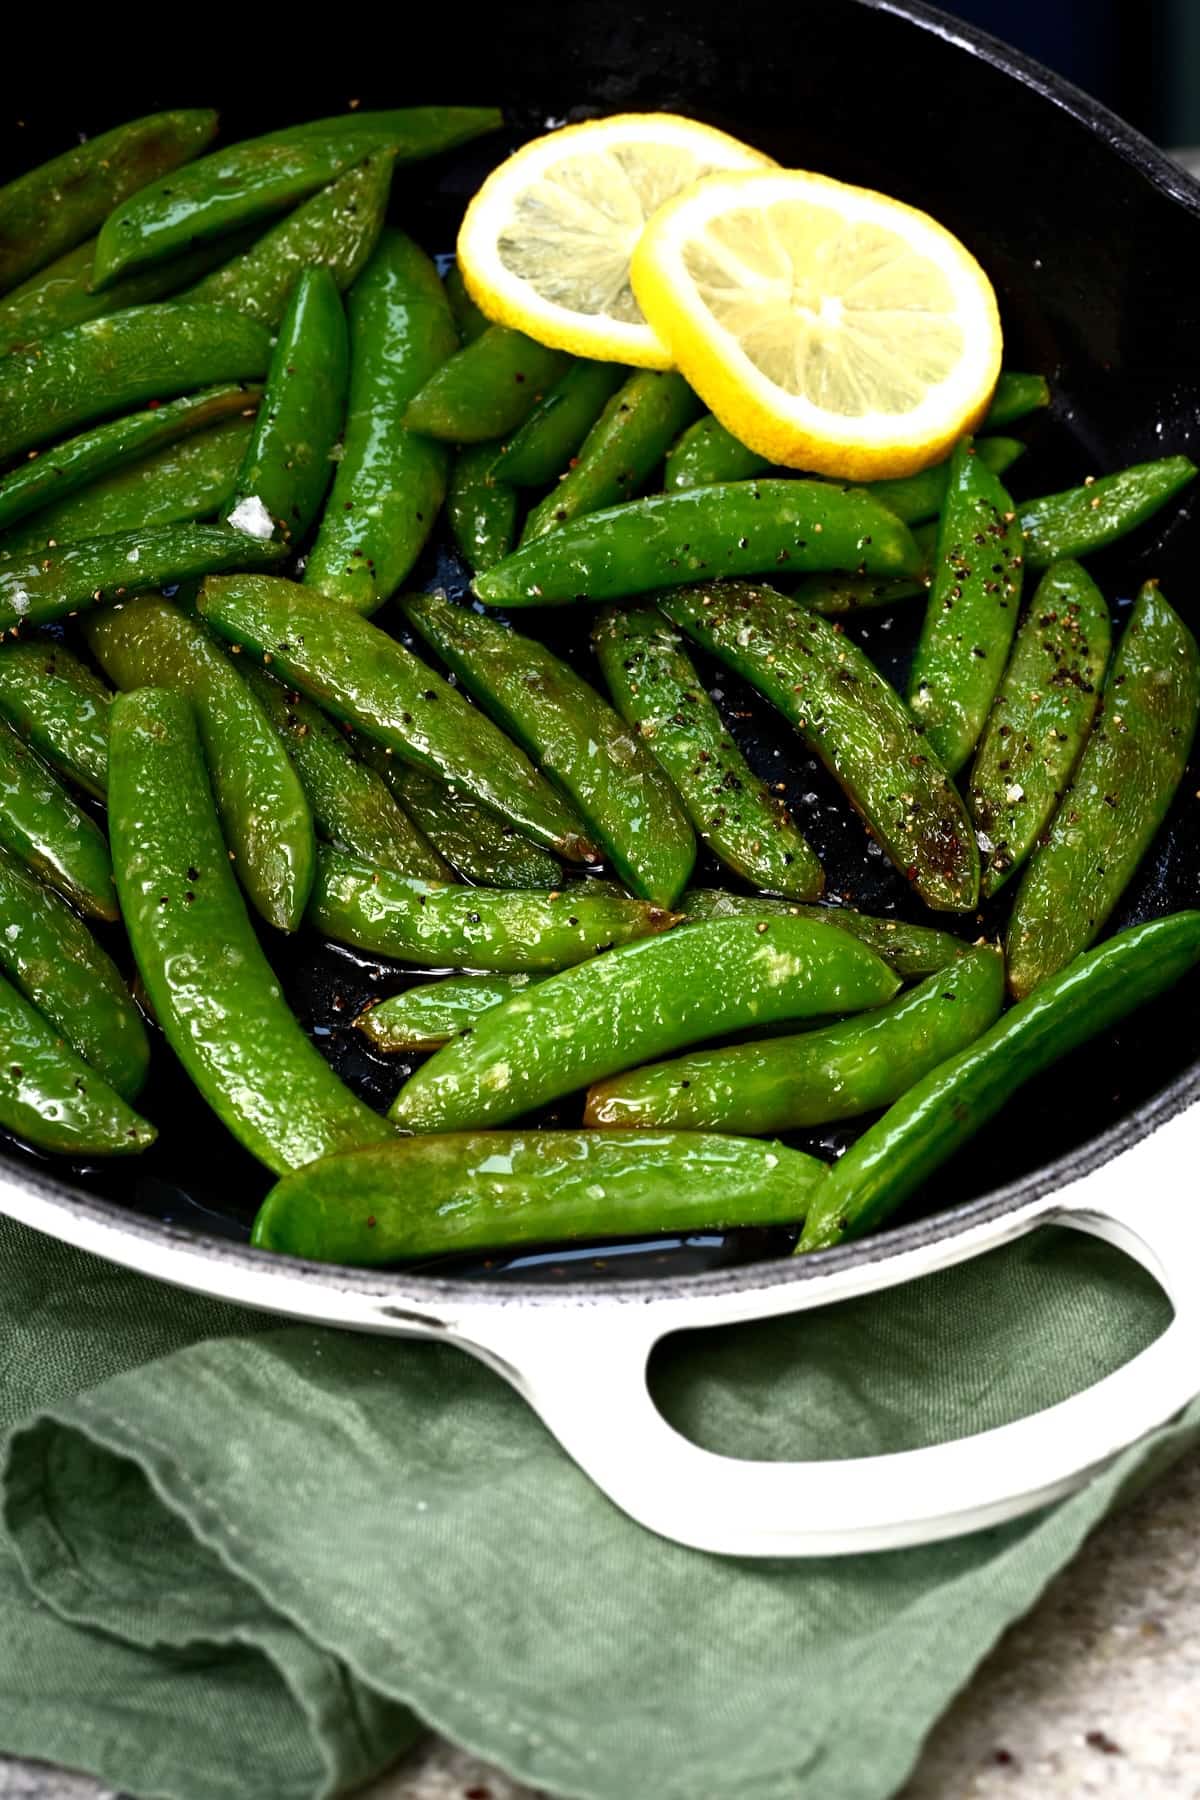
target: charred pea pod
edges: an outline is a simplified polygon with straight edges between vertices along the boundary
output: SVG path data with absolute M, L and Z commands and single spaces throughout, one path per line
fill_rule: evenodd
M 350 389 L 343 452 L 304 576 L 305 585 L 364 614 L 374 611 L 405 578 L 423 547 L 445 496 L 448 451 L 404 429 L 403 416 L 408 398 L 455 348 L 456 335 L 440 280 L 432 263 L 408 237 L 391 229 L 383 231 L 377 249 L 349 295 L 351 360 Z
M 540 345 L 518 331 L 493 323 L 439 366 L 409 400 L 403 421 L 411 432 L 448 443 L 473 444 L 506 437 L 523 423 L 570 364 L 566 354 Z
M 954 477 L 955 463 L 952 457 L 912 476 L 877 481 L 867 484 L 867 491 L 886 505 L 912 527 L 935 518 L 942 512 Z M 979 437 L 974 440 L 973 450 L 975 458 L 998 477 L 1024 453 L 1025 445 L 1018 440 L 1005 437 Z
M 87 915 L 113 921 L 118 915 L 108 843 L 96 824 L 64 791 L 47 767 L 23 745 L 7 722 L 0 722 L 0 844 Z
M 570 522 L 630 498 L 643 486 L 663 459 L 679 430 L 697 413 L 701 404 L 680 374 L 639 369 L 631 375 L 609 401 L 585 439 L 573 467 L 529 514 L 521 540 L 525 546 Z
M 134 1154 L 149 1148 L 157 1134 L 154 1127 L 129 1107 L 123 1098 L 76 1054 L 52 1026 L 4 978 L 0 976 L 0 1126 L 43 1151 L 77 1158 Z
M 1196 467 L 1187 456 L 1174 456 L 1129 467 L 1063 492 L 1024 502 L 1019 509 L 1026 563 L 1038 570 L 1060 559 L 1084 556 L 1107 546 L 1150 519 L 1196 476 Z
M 651 496 L 588 514 L 525 546 L 474 582 L 474 591 L 485 603 L 512 606 L 588 600 L 608 601 L 691 582 L 770 571 L 781 578 L 814 570 L 844 569 L 889 576 L 922 574 L 922 557 L 907 525 L 863 490 L 810 480 L 768 479 Z
M 953 934 L 891 917 L 877 917 L 840 905 L 805 906 L 779 899 L 711 889 L 688 888 L 678 904 L 687 924 L 721 918 L 795 916 L 829 924 L 864 942 L 905 980 L 920 978 L 952 965 L 966 954 L 968 946 Z
M 304 790 L 273 727 L 236 669 L 194 618 L 157 595 L 145 594 L 120 608 L 96 615 L 87 624 L 88 644 L 112 682 L 124 691 L 155 686 L 182 694 L 194 706 L 220 817 L 238 877 L 261 916 L 280 930 L 295 930 L 301 921 L 313 877 L 313 823 Z
M 955 776 L 973 751 L 1001 680 L 1018 619 L 1022 581 L 1021 535 L 1010 498 L 995 475 L 974 452 L 970 440 L 965 438 L 953 454 L 945 505 L 941 515 L 932 584 L 921 635 L 911 666 L 908 687 L 908 706 L 925 733 L 925 741 L 948 773 Z
M 97 799 L 104 799 L 107 786 L 108 735 L 111 692 L 92 669 L 62 644 L 49 639 L 25 639 L 0 645 L 0 710 L 13 724 L 22 738 L 60 773 Z
M 1036 411 L 1049 406 L 1051 397 L 1049 385 L 1042 375 L 1005 371 L 999 376 L 991 404 L 979 430 L 990 432 L 998 431 Z
M 403 759 L 459 787 L 522 832 L 572 861 L 590 860 L 593 854 L 578 818 L 524 755 L 484 716 L 430 668 L 385 633 L 349 609 L 331 606 L 322 596 L 284 580 L 239 575 L 206 583 L 197 606 L 202 617 L 234 647 L 247 647 L 283 678 L 340 720 Z
M 581 360 L 572 363 L 511 438 L 494 456 L 493 474 L 516 487 L 543 487 L 555 481 L 564 473 L 614 393 L 628 377 L 628 371 L 618 365 Z
M 349 370 L 349 349 L 345 316 L 335 280 L 326 267 L 312 267 L 301 272 L 283 316 L 261 404 L 235 485 L 235 502 L 227 522 L 262 538 L 262 513 L 276 538 L 288 546 L 303 539 L 317 514 L 333 473 L 332 455 L 344 424 Z
M 400 804 L 445 861 L 463 879 L 474 884 L 500 888 L 555 888 L 562 880 L 561 867 L 548 852 L 524 838 L 493 813 L 471 801 L 462 791 L 368 744 L 366 754 Z
M 309 912 L 310 921 L 322 934 L 358 949 L 427 967 L 454 967 L 510 973 L 556 971 L 597 956 L 597 952 L 666 930 L 676 923 L 676 914 L 628 897 L 613 885 L 587 881 L 547 892 L 434 884 L 396 874 L 322 847 Z
M 662 599 L 663 610 L 702 646 L 759 690 L 795 727 L 833 775 L 888 856 L 934 910 L 969 911 L 978 903 L 979 864 L 974 832 L 956 789 L 929 749 L 910 713 L 864 652 L 824 620 L 767 588 L 743 583 L 725 583 L 673 591 Z
M 590 684 L 538 642 L 488 617 L 453 605 L 441 596 L 427 595 L 405 602 L 406 617 L 467 690 L 571 800 L 624 883 L 636 896 L 664 907 L 673 905 L 688 879 L 695 858 L 695 842 L 690 823 L 670 782 L 639 740 Z
M 1013 1008 L 975 1042 L 920 1080 L 850 1147 L 814 1198 L 797 1250 L 821 1249 L 875 1228 L 1007 1103 L 1020 1086 L 1178 981 L 1200 960 L 1200 913 L 1188 911 L 1132 928 L 1078 959 Z
M 1160 828 L 1185 768 L 1200 713 L 1200 652 L 1191 633 L 1153 583 L 1141 590 L 1112 662 L 1100 709 L 1071 784 L 1055 813 L 1046 841 L 1034 852 L 1022 879 L 1009 922 L 1006 946 L 1011 990 L 1019 999 L 1044 983 L 1095 939 Z
M 186 295 L 189 300 L 229 307 L 274 328 L 283 318 L 292 290 L 304 270 L 322 266 L 340 291 L 350 286 L 371 256 L 382 230 L 391 184 L 392 156 L 381 150 L 351 169 L 251 245 L 199 281 Z
M 110 766 L 110 815 L 121 908 L 141 978 L 167 1041 L 203 1097 L 241 1143 L 275 1172 L 388 1136 L 386 1124 L 340 1082 L 292 1015 L 250 922 L 220 832 L 191 707 L 183 697 L 157 688 L 119 696 L 114 704 Z
M 419 983 L 365 1009 L 354 1022 L 375 1048 L 384 1053 L 433 1051 L 465 1031 L 471 1030 L 480 1016 L 546 976 L 528 974 L 447 976 L 436 981 Z
M 98 419 L 155 400 L 163 400 L 209 384 L 261 377 L 270 361 L 270 340 L 265 328 L 254 321 L 214 307 L 167 301 L 100 318 L 58 333 L 31 350 L 13 350 L 0 359 L 0 458 L 11 456 Z
M 715 1131 L 762 1136 L 857 1116 L 892 1104 L 918 1080 L 979 1037 L 998 1017 L 1004 1001 L 1004 962 L 997 949 L 971 949 L 952 969 L 935 974 L 884 1007 L 814 1030 L 689 1054 L 634 1070 L 591 1088 L 583 1120 L 588 1126 Z
M 979 744 L 968 787 L 968 802 L 986 860 L 980 892 L 993 895 L 1027 858 L 1047 826 L 1081 756 L 1096 709 L 1111 646 L 1111 623 L 1104 598 L 1079 563 L 1066 560 L 1053 565 L 1040 582 L 1019 628 L 1010 659 Z
M 710 413 L 706 413 L 682 432 L 667 455 L 663 486 L 666 492 L 684 491 L 697 487 L 746 480 L 765 474 L 772 466 L 769 460 L 746 447 Z
M 927 595 L 936 551 L 938 525 L 935 519 L 911 528 L 920 559 L 921 572 L 914 577 L 882 577 L 836 573 L 812 574 L 804 577 L 792 587 L 793 598 L 808 609 L 825 617 L 838 618 L 866 609 L 886 607 L 907 599 Z
M 460 269 L 453 263 L 447 270 L 443 278 L 445 293 L 460 340 L 463 345 L 470 343 L 488 329 L 489 321 L 468 294 Z
M 492 443 L 467 446 L 456 454 L 451 468 L 447 492 L 447 513 L 455 543 L 472 572 L 484 572 L 509 554 L 516 538 L 517 498 L 516 489 L 495 477 L 496 447 Z
M 8 289 L 88 237 L 112 209 L 141 188 L 196 156 L 211 140 L 217 129 L 218 115 L 209 109 L 160 113 L 129 122 L 79 144 L 0 189 L 0 292 Z
M 526 1243 L 645 1233 L 685 1233 L 742 1226 L 795 1224 L 826 1177 L 823 1164 L 803 1153 L 775 1144 L 693 1134 L 545 1132 L 469 1133 L 397 1140 L 396 1144 L 329 1159 L 283 1179 L 266 1198 L 255 1222 L 252 1242 L 260 1249 L 352 1266 L 367 1266 L 476 1250 L 494 1250 Z
M 624 946 L 540 984 L 480 1017 L 471 1035 L 458 1037 L 423 1064 L 402 1088 L 389 1114 L 397 1124 L 415 1131 L 452 1131 L 506 1123 L 604 1078 L 721 1033 L 883 1005 L 898 991 L 899 979 L 865 946 L 825 925 L 796 917 L 770 920 L 734 919 L 687 927 L 658 938 Z
M 803 900 L 815 898 L 823 889 L 824 877 L 820 862 L 796 826 L 783 800 L 749 768 L 682 646 L 680 633 L 653 609 L 609 610 L 602 614 L 592 634 L 594 648 L 618 711 L 663 769 L 683 803 L 700 838 L 717 857 L 754 886 Z

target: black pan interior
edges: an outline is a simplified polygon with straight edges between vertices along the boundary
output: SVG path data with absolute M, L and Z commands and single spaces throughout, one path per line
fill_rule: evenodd
M 881 188 L 928 209 L 964 238 L 984 263 L 1001 296 L 1009 366 L 1042 370 L 1054 380 L 1055 408 L 1027 430 L 1029 449 L 1013 474 L 1018 495 L 1041 493 L 1141 458 L 1199 447 L 1200 341 L 1189 273 L 1200 259 L 1200 192 L 1093 104 L 1021 60 L 931 10 L 856 0 L 802 0 L 789 8 L 695 0 L 686 7 L 524 6 L 515 18 L 427 20 L 419 54 L 379 55 L 377 45 L 333 39 L 310 51 L 272 44 L 272 79 L 230 73 L 241 44 L 201 45 L 164 63 L 144 49 L 97 86 L 84 42 L 70 71 L 41 76 L 34 60 L 0 106 L 0 180 L 125 117 L 171 105 L 218 105 L 227 140 L 357 103 L 370 107 L 443 100 L 503 103 L 510 128 L 437 164 L 398 174 L 391 215 L 433 253 L 449 253 L 464 202 L 490 166 L 519 141 L 557 123 L 623 109 L 679 109 L 735 132 L 786 162 Z M 1023 1179 L 1094 1140 L 1191 1067 L 1200 1053 L 1200 982 L 1193 980 L 1028 1088 L 1017 1105 L 923 1192 L 908 1216 L 932 1214 Z M 3 1152 L 14 1173 L 33 1164 L 128 1209 L 207 1234 L 242 1239 L 268 1181 L 191 1091 L 163 1050 L 141 1104 L 162 1131 L 158 1146 L 136 1163 L 57 1170 L 14 1143 Z M 824 861 L 831 893 L 867 910 L 929 920 L 850 814 L 830 780 L 762 701 L 714 666 L 709 682 L 753 765 L 787 784 L 788 799 Z M 304 938 L 268 946 L 297 1014 L 339 1072 L 373 1104 L 387 1105 L 406 1067 L 373 1055 L 351 1021 L 367 999 L 397 990 L 411 978 L 396 966 Z M 741 1233 L 439 1264 L 437 1274 L 570 1280 L 667 1275 L 754 1261 L 789 1249 L 788 1233 Z M 1196 500 L 1189 498 L 1092 566 L 1119 619 L 1142 580 L 1154 575 L 1196 628 Z M 1200 892 L 1200 765 L 1195 767 L 1112 928 L 1196 903 Z M 850 627 L 888 675 L 901 680 L 920 619 L 920 602 L 909 602 Z M 593 675 L 584 622 L 548 612 L 519 619 Z M 466 576 L 443 540 L 426 553 L 419 581 L 462 592 Z M 797 1135 L 795 1143 L 829 1157 L 855 1134 L 858 1124 Z M 1004 906 L 956 923 L 969 939 L 998 925 Z M 547 1114 L 547 1122 L 576 1123 L 578 1100 Z M 697 878 L 726 881 L 712 866 Z

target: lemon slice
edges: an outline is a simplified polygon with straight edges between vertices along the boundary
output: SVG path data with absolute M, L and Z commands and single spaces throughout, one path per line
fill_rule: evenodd
M 983 417 L 999 372 L 1002 340 L 995 295 L 983 270 L 963 244 L 928 215 L 888 197 L 804 171 L 715 174 L 681 193 L 652 216 L 636 248 L 631 269 L 633 291 L 648 321 L 669 348 L 675 364 L 724 426 L 751 449 L 777 463 L 858 481 L 912 474 L 942 458 Z
M 487 178 L 467 209 L 458 238 L 457 257 L 469 294 L 488 318 L 518 329 L 544 344 L 590 358 L 659 369 L 670 368 L 672 355 L 646 322 L 630 287 L 629 260 L 647 219 L 662 204 L 700 178 L 720 170 L 774 167 L 771 159 L 715 129 L 673 114 L 619 115 L 562 129 L 523 146 Z

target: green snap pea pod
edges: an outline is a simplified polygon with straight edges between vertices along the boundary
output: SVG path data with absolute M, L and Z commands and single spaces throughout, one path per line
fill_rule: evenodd
M 495 456 L 493 472 L 497 478 L 519 487 L 543 487 L 555 481 L 563 474 L 615 392 L 628 377 L 629 372 L 618 365 L 582 360 L 573 363 Z
M 684 491 L 697 487 L 747 480 L 765 474 L 772 466 L 769 460 L 746 447 L 710 413 L 706 413 L 682 432 L 667 455 L 663 488 L 668 492 Z
M 515 605 L 591 600 L 607 601 L 699 580 L 771 572 L 781 577 L 815 570 L 847 569 L 888 576 L 921 574 L 922 556 L 907 526 L 865 491 L 812 480 L 768 479 L 655 495 L 597 511 L 576 520 L 523 547 L 474 582 L 474 593 L 488 604 Z
M 86 1062 L 126 1099 L 132 1099 L 143 1086 L 151 1050 L 141 1016 L 115 964 L 66 902 L 0 849 L 0 966 L 25 996 Z
M 274 679 L 268 672 L 244 658 L 241 672 L 285 745 L 290 760 L 304 788 L 316 827 L 332 845 L 358 858 L 406 874 L 436 880 L 449 878 L 448 870 L 388 790 L 380 775 L 355 756 L 344 734 L 316 706 Z
M 92 916 L 114 921 L 117 912 L 109 845 L 96 824 L 64 791 L 50 770 L 24 746 L 7 722 L 0 722 L 0 843 L 82 911 Z
M 270 532 L 287 546 L 303 538 L 316 516 L 333 474 L 332 454 L 344 424 L 349 370 L 349 349 L 345 316 L 336 282 L 326 267 L 311 267 L 301 272 L 283 316 L 260 409 L 237 477 L 234 506 L 227 521 L 261 538 Z
M 460 790 L 369 745 L 366 757 L 380 773 L 397 800 L 439 854 L 462 879 L 474 884 L 500 888 L 555 888 L 563 880 L 560 866 L 548 852 L 522 837 L 496 815 L 473 803 Z
M 886 1006 L 815 1030 L 692 1053 L 625 1073 L 594 1086 L 588 1094 L 583 1121 L 587 1126 L 711 1130 L 758 1136 L 845 1119 L 888 1106 L 918 1080 L 979 1037 L 998 1018 L 1004 1002 L 1004 962 L 997 949 L 983 948 L 970 951 L 951 969 L 933 975 Z
M 980 892 L 993 895 L 1026 859 L 1045 830 L 1081 756 L 1092 722 L 1111 648 L 1111 626 L 1107 604 L 1080 564 L 1066 560 L 1053 565 L 1042 579 L 1019 627 L 1012 654 L 980 741 L 966 795 L 986 861 Z
M 251 394 L 245 401 L 248 416 L 234 416 L 102 477 L 33 513 L 0 538 L 0 558 L 11 560 L 24 554 L 121 534 L 141 534 L 148 529 L 214 518 L 232 499 L 235 479 L 249 439 L 256 398 Z
M 350 116 L 343 120 L 324 120 L 222 148 L 165 181 L 147 184 L 110 214 L 100 229 L 93 282 L 98 291 L 124 272 L 179 252 L 192 244 L 263 220 L 303 201 L 371 153 L 388 149 L 401 161 L 413 161 L 453 147 L 495 127 L 500 117 L 492 109 L 428 108 L 399 113 Z
M 79 144 L 0 189 L 0 291 L 8 289 L 86 238 L 112 210 L 137 190 L 178 168 L 205 148 L 217 131 L 217 113 L 199 109 L 161 113 L 130 122 Z
M 295 282 L 305 267 L 324 266 L 341 290 L 348 288 L 362 270 L 377 244 L 388 205 L 393 161 L 389 152 L 379 151 L 351 169 L 254 242 L 197 282 L 186 295 L 189 300 L 229 307 L 274 328 L 282 319 Z
M 520 542 L 525 546 L 574 520 L 633 497 L 657 468 L 680 428 L 699 410 L 700 401 L 678 373 L 640 370 L 630 375 L 608 402 L 583 443 L 575 463 L 551 491 L 530 513 Z
M 388 635 L 347 608 L 332 606 L 320 595 L 284 580 L 239 576 L 206 582 L 197 606 L 200 614 L 226 640 L 270 660 L 274 671 L 337 718 L 405 760 L 452 783 L 525 834 L 574 862 L 594 856 L 578 818 L 527 759 L 494 725 L 436 673 Z
M 399 1126 L 416 1131 L 451 1131 L 504 1123 L 613 1074 L 712 1037 L 748 1027 L 856 1011 L 884 1004 L 898 991 L 899 979 L 867 947 L 825 925 L 798 918 L 731 919 L 692 926 L 613 951 L 540 984 L 480 1017 L 470 1035 L 455 1038 L 416 1071 L 400 1091 L 389 1115 Z
M 0 559 L 0 631 L 52 622 L 91 604 L 123 599 L 129 594 L 182 582 L 213 571 L 269 567 L 279 560 L 280 547 L 270 542 L 259 542 L 224 526 L 178 523 L 66 543 L 48 550 L 28 548 Z
M 110 772 L 110 816 L 121 908 L 142 982 L 167 1041 L 203 1097 L 243 1145 L 275 1172 L 388 1136 L 387 1124 L 341 1084 L 293 1016 L 256 937 L 232 871 L 216 815 L 191 707 L 182 696 L 157 688 L 118 696 L 113 708 Z
M 542 346 L 520 332 L 501 325 L 492 324 L 445 361 L 410 399 L 403 421 L 412 432 L 450 443 L 477 443 L 505 437 L 521 425 L 571 364 L 565 353 Z
M 973 751 L 1001 681 L 1018 618 L 1022 581 L 1021 536 L 1007 492 L 965 438 L 953 454 L 945 505 L 941 516 L 931 589 L 920 639 L 909 672 L 908 705 L 925 733 L 926 742 L 948 773 L 955 776 Z
M 451 264 L 443 278 L 445 293 L 460 340 L 463 345 L 470 343 L 488 329 L 489 321 L 469 295 L 461 271 L 456 264 Z
M 0 481 L 0 530 L 108 473 L 139 460 L 222 421 L 252 412 L 258 404 L 259 389 L 232 385 L 145 409 L 88 431 L 20 464 Z
M 495 478 L 496 446 L 491 444 L 469 445 L 457 453 L 452 464 L 447 493 L 447 513 L 455 543 L 473 573 L 491 568 L 511 552 L 516 536 L 517 496 L 515 488 Z
M 209 384 L 263 376 L 269 363 L 270 341 L 266 329 L 254 321 L 223 309 L 175 301 L 130 309 L 59 332 L 30 349 L 13 350 L 0 359 L 0 457 L 6 457 L 60 437 L 75 428 L 152 400 L 163 400 Z
M 308 917 L 320 933 L 353 947 L 420 966 L 473 968 L 504 973 L 553 972 L 594 957 L 597 952 L 666 930 L 676 922 L 676 914 L 629 897 L 611 884 L 585 881 L 547 892 L 433 884 L 367 864 L 322 847 Z
M 1022 503 L 1019 512 L 1026 563 L 1037 570 L 1061 559 L 1086 555 L 1105 547 L 1150 519 L 1196 476 L 1196 465 L 1182 454 L 1136 465 L 1068 490 Z
M 455 347 L 456 335 L 441 283 L 429 258 L 401 232 L 385 229 L 371 259 L 351 291 L 348 302 L 351 348 L 350 393 L 343 452 L 304 576 L 305 585 L 362 613 L 374 611 L 405 578 L 425 543 L 445 495 L 449 452 L 406 430 L 402 419 L 408 399 Z
M 473 1027 L 480 1016 L 545 976 L 526 974 L 445 977 L 436 981 L 418 984 L 369 1007 L 354 1021 L 376 1049 L 386 1053 L 405 1051 L 430 1052 Z
M 107 787 L 108 733 L 111 692 L 92 669 L 62 644 L 50 639 L 31 639 L 5 642 L 0 648 L 0 711 L 11 721 L 22 738 L 52 766 L 97 799 L 104 799 Z
M 1042 375 L 1005 371 L 998 378 L 992 401 L 980 429 L 987 432 L 998 431 L 1033 412 L 1049 406 L 1051 397 L 1049 385 Z
M 927 594 L 936 550 L 938 525 L 936 519 L 912 527 L 913 541 L 917 545 L 921 566 L 920 573 L 914 577 L 883 577 L 837 573 L 809 574 L 792 587 L 793 598 L 810 610 L 826 617 L 838 618 L 863 610 L 883 607 Z
M 830 924 L 865 943 L 905 980 L 920 978 L 950 966 L 967 953 L 968 946 L 953 934 L 894 918 L 877 917 L 838 905 L 807 906 L 769 897 L 734 893 L 723 890 L 688 888 L 678 903 L 687 924 L 729 917 L 770 917 L 792 915 Z
M 687 817 L 671 784 L 649 752 L 590 684 L 537 641 L 520 635 L 496 620 L 454 605 L 441 596 L 426 595 L 405 602 L 405 616 L 464 686 L 569 797 L 627 887 L 639 897 L 662 906 L 672 906 L 689 877 L 695 856 L 695 839 Z
M 753 885 L 801 900 L 816 898 L 825 886 L 821 863 L 796 826 L 783 800 L 749 768 L 682 646 L 680 633 L 657 612 L 650 609 L 611 609 L 602 614 L 592 634 L 593 645 L 618 711 L 663 769 L 683 803 L 699 836 L 723 862 Z
M 795 1224 L 826 1177 L 821 1162 L 783 1146 L 709 1135 L 557 1132 L 448 1134 L 328 1159 L 281 1181 L 263 1201 L 251 1241 L 262 1249 L 345 1265 L 365 1266 L 530 1243 L 655 1232 L 675 1234 L 752 1225 Z
M 1027 864 L 1010 918 L 1006 943 L 1011 990 L 1020 999 L 1049 979 L 1095 938 L 1142 860 L 1163 820 L 1185 769 L 1200 712 L 1200 652 L 1191 633 L 1153 583 L 1141 591 L 1112 661 L 1099 713 L 1070 786 L 1055 813 L 1048 835 Z
M 909 525 L 918 525 L 936 517 L 943 510 L 952 476 L 953 456 L 915 475 L 873 482 L 867 485 L 867 491 L 888 506 Z M 1024 453 L 1026 446 L 1019 440 L 998 436 L 974 439 L 973 452 L 976 458 L 996 475 L 1001 475 Z
M 156 1129 L 132 1109 L 115 1089 L 84 1062 L 15 988 L 0 975 L 0 1124 L 19 1138 L 43 1151 L 77 1158 L 135 1154 L 148 1148 L 157 1137 Z
M 935 910 L 971 911 L 978 901 L 979 864 L 974 832 L 958 792 L 926 745 L 910 712 L 864 653 L 833 626 L 768 588 L 744 583 L 723 583 L 673 591 L 662 598 L 663 610 L 695 640 L 748 681 L 780 710 L 831 772 L 884 850 L 925 902 Z
M 797 1249 L 801 1252 L 823 1248 L 876 1227 L 1005 1105 L 1023 1084 L 1181 979 L 1200 959 L 1200 913 L 1190 910 L 1134 927 L 1076 960 L 1014 1007 L 976 1041 L 920 1080 L 848 1149 L 815 1196 Z
M 218 810 L 238 877 L 261 916 L 282 931 L 299 927 L 312 882 L 315 849 L 312 818 L 304 790 L 278 735 L 236 669 L 195 619 L 159 595 L 143 594 L 122 607 L 92 616 L 85 627 L 91 650 L 112 682 L 123 691 L 153 686 L 181 693 L 194 705 Z

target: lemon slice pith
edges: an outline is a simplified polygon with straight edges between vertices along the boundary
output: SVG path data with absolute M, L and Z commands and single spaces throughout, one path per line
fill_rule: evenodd
M 881 194 L 802 171 L 716 173 L 666 203 L 647 224 L 632 257 L 632 287 L 642 311 L 672 353 L 673 361 L 723 425 L 752 449 L 778 463 L 857 481 L 908 475 L 938 460 L 984 416 L 999 372 L 1002 342 L 996 298 L 985 274 L 967 248 L 928 215 Z
M 773 168 L 771 159 L 715 129 L 673 114 L 623 114 L 561 129 L 521 147 L 487 178 L 467 209 L 458 238 L 458 259 L 469 294 L 489 318 L 521 330 L 545 344 L 587 357 L 659 369 L 671 367 L 671 353 L 646 322 L 630 287 L 629 262 L 649 215 L 684 188 L 716 170 Z

